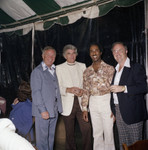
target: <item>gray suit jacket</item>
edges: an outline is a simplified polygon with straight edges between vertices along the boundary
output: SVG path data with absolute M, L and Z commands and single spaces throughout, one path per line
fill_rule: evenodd
M 37 117 L 41 117 L 41 115 L 40 113 L 47 111 L 49 112 L 50 118 L 55 117 L 55 115 L 57 112 L 57 110 L 60 114 L 62 112 L 62 108 L 61 99 L 60 95 L 58 82 L 56 74 L 54 74 L 54 76 L 46 69 L 47 70 L 43 71 L 42 63 L 39 65 L 32 71 L 31 76 L 31 80 L 32 98 L 32 115 Z

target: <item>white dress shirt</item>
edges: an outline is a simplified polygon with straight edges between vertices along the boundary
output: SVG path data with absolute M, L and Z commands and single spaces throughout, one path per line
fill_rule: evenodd
M 124 67 L 126 67 L 130 68 L 130 60 L 127 56 L 127 58 L 124 64 L 124 65 L 120 71 L 119 70 L 119 64 L 117 64 L 116 68 L 115 66 L 116 72 L 116 74 L 114 80 L 114 85 L 119 85 L 120 80 Z M 114 103 L 115 104 L 119 104 L 118 98 L 116 93 L 113 93 Z M 123 92 L 127 93 L 127 88 L 125 85 L 125 91 Z
M 52 66 L 49 68 L 43 61 L 42 64 L 43 70 L 44 72 L 47 68 L 49 72 L 54 76 L 55 70 L 55 65 L 53 63 Z

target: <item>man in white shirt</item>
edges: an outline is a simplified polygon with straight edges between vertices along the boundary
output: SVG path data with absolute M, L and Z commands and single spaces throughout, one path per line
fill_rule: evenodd
M 137 141 L 142 139 L 142 134 L 143 122 L 146 118 L 147 120 L 147 115 L 144 97 L 144 95 L 147 91 L 146 74 L 144 69 L 140 64 L 131 62 L 129 58 L 127 56 L 127 47 L 121 42 L 117 42 L 112 45 L 112 52 L 114 57 L 118 64 L 117 65 L 115 69 L 116 69 L 113 80 L 112 81 L 112 86 L 110 87 L 111 93 L 112 91 L 111 98 L 111 107 L 114 117 L 115 115 L 119 136 L 120 150 L 122 150 L 122 144 L 124 143 L 128 145 L 130 145 Z

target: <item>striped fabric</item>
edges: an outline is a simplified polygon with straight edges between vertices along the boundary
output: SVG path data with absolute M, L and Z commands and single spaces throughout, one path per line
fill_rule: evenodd
M 119 105 L 116 105 L 115 109 L 116 111 L 116 121 L 118 130 L 119 138 L 120 150 L 122 150 L 122 144 L 125 143 L 125 144 L 130 145 L 139 140 L 142 140 L 142 134 L 143 122 L 141 122 L 133 124 L 127 125 L 123 120 L 120 112 Z
M 39 26 L 42 28 L 46 29 L 50 27 L 55 23 L 59 23 L 63 25 L 75 22 L 76 21 L 82 17 L 89 18 L 93 18 L 105 15 L 106 14 L 112 9 L 116 6 L 123 7 L 127 7 L 133 5 L 138 2 L 143 1 L 141 0 L 110 0 L 0 0 L 0 34 L 2 31 L 1 32 L 2 28 L 4 33 L 5 32 L 7 31 L 3 29 L 8 29 L 17 27 L 28 24 L 35 23 L 35 30 L 36 28 L 36 24 L 39 30 Z M 47 22 L 48 22 L 48 26 L 43 25 Z M 13 29 L 13 31 L 15 30 L 17 29 Z

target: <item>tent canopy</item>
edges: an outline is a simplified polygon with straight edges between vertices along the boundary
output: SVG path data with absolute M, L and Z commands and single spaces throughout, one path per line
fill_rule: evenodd
M 64 25 L 73 23 L 82 17 L 89 18 L 93 18 L 98 17 L 104 15 L 108 12 L 114 7 L 117 6 L 121 7 L 130 6 L 142 0 L 88 0 L 0 0 L 0 33 L 5 32 L 9 32 L 22 29 L 24 30 L 24 34 L 27 33 L 33 28 L 36 30 L 44 30 L 50 28 L 52 25 L 56 23 Z

